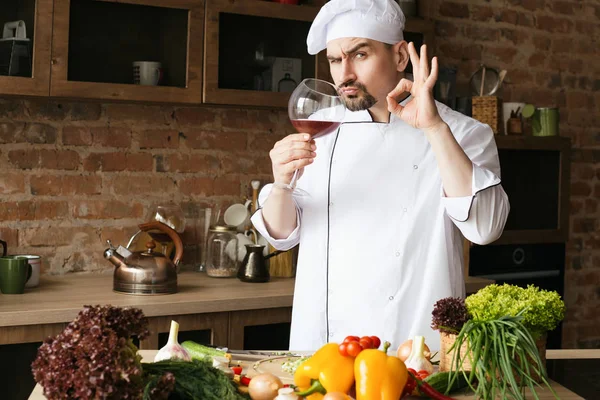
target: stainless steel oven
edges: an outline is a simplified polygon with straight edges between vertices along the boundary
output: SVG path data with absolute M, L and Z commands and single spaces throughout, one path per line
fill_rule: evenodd
M 565 243 L 546 243 L 542 244 L 475 246 L 470 247 L 469 275 L 494 279 L 498 284 L 506 283 L 524 287 L 531 284 L 545 290 L 556 291 L 564 298 Z M 548 334 L 547 348 L 561 348 L 562 323 L 558 328 Z

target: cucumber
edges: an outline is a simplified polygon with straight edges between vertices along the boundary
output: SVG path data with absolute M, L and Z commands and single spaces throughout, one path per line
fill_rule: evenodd
M 448 388 L 449 378 L 452 373 L 450 372 L 437 372 L 425 378 L 424 381 L 434 388 L 434 389 L 440 393 L 447 394 L 457 391 L 464 388 L 468 386 L 468 383 L 462 372 L 458 373 L 457 377 L 454 381 L 451 388 Z
M 210 347 L 208 347 L 192 341 L 185 341 L 180 345 L 187 350 L 190 355 L 192 359 L 205 360 L 210 360 L 214 357 L 225 357 L 231 360 L 231 356 L 229 353 Z

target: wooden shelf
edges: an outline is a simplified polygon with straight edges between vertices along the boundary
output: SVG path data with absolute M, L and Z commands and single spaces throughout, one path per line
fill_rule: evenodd
M 54 31 L 52 45 L 52 77 L 50 95 L 56 97 L 82 98 L 171 103 L 200 103 L 202 83 L 202 36 L 204 21 L 204 0 L 106 0 L 102 1 L 88 0 L 54 0 Z M 160 61 L 165 69 L 167 78 L 165 85 L 157 86 L 133 85 L 132 61 Z M 114 20 L 108 25 L 106 20 Z
M 53 0 L 28 0 L 24 1 L 8 0 L 2 0 L 0 5 L 1 27 L 6 22 L 13 20 L 24 20 L 26 24 L 27 37 L 32 39 L 31 53 L 32 65 L 32 77 L 0 76 L 0 93 L 7 95 L 34 96 L 48 96 L 50 83 L 50 63 L 52 36 L 52 24 Z M 18 8 L 19 12 L 13 12 Z
M 313 6 L 294 6 L 258 0 L 207 0 L 207 7 L 205 31 L 204 86 L 203 99 L 204 103 L 280 107 L 287 107 L 289 94 L 262 90 L 254 90 L 252 78 L 261 74 L 261 68 L 254 60 L 255 53 L 261 45 L 266 57 L 280 57 L 297 58 L 302 60 L 302 78 L 319 76 L 323 64 L 316 61 L 318 57 L 307 55 L 305 41 L 310 25 L 320 9 Z
M 565 137 L 541 137 L 521 135 L 495 135 L 494 137 L 498 148 L 504 187 L 512 205 L 506 227 L 501 237 L 493 245 L 512 244 L 555 243 L 567 242 L 569 233 L 570 153 L 570 139 Z M 549 225 L 543 229 L 516 229 L 517 221 L 525 214 L 529 215 L 525 220 L 531 219 L 534 212 L 539 215 L 536 225 L 542 226 L 545 220 L 541 216 L 546 214 L 548 223 L 556 222 L 556 226 Z
M 29 33 L 33 32 L 33 78 L 0 76 L 0 94 L 13 95 L 155 103 L 215 104 L 285 108 L 290 94 L 256 89 L 253 78 L 261 74 L 261 69 L 253 59 L 259 42 L 265 43 L 264 57 L 281 57 L 302 59 L 301 79 L 313 77 L 331 81 L 325 50 L 315 57 L 306 53 L 306 35 L 324 0 L 308 0 L 297 6 L 262 0 L 23 0 L 21 8 L 31 16 L 14 15 L 15 19 L 27 19 Z M 133 85 L 132 61 L 161 61 L 167 79 L 159 86 Z M 433 45 L 434 22 L 414 17 L 406 21 L 405 40 Z M 0 6 L 3 15 L 7 4 L 18 0 L 10 0 Z

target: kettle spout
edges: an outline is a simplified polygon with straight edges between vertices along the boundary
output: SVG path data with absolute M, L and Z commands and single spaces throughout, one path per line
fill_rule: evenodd
M 117 267 L 125 266 L 124 259 L 123 257 L 118 254 L 115 250 L 111 249 L 106 249 L 104 252 L 104 257 L 110 262 Z
M 125 261 L 124 257 L 121 256 L 112 245 L 109 240 L 107 241 L 110 247 L 104 251 L 104 257 L 116 267 L 126 266 L 125 265 Z

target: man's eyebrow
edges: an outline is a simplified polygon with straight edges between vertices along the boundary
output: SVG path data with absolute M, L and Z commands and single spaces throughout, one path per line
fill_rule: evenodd
M 360 49 L 364 47 L 366 47 L 370 48 L 372 46 L 367 42 L 359 42 L 359 43 L 349 49 L 343 52 L 346 54 L 351 54 L 356 52 Z M 340 57 L 336 57 L 328 55 L 327 54 L 327 59 L 330 60 L 338 60 L 342 58 Z
M 347 53 L 345 54 L 350 54 L 354 53 L 360 49 L 364 47 L 366 47 L 370 48 L 372 46 L 367 42 L 360 42 L 355 45 L 355 46 L 350 48 L 343 52 Z

